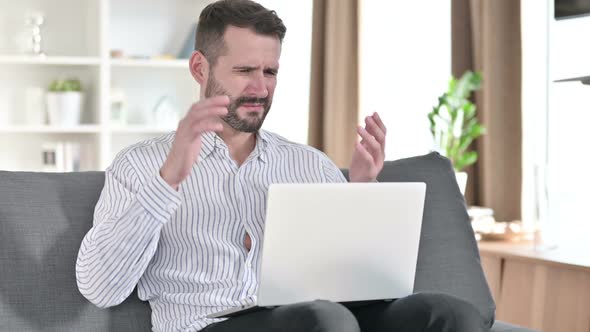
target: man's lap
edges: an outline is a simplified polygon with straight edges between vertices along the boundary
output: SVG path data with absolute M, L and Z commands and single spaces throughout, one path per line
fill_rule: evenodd
M 390 302 L 380 301 L 362 304 L 348 308 L 340 304 L 321 300 L 294 304 L 242 315 L 208 326 L 203 332 L 262 331 L 290 331 L 294 332 L 313 331 L 339 331 L 346 332 L 391 330 L 392 331 L 466 331 L 475 332 L 488 330 L 484 325 L 484 321 L 475 307 L 465 301 L 449 295 L 433 293 L 419 293 Z
M 299 303 L 279 307 L 272 309 L 264 310 L 237 316 L 221 322 L 213 324 L 204 329 L 203 332 L 223 332 L 238 331 L 242 332 L 259 331 L 283 331 L 287 332 L 320 331 L 340 331 L 344 332 L 351 331 L 359 331 L 358 324 L 354 316 L 347 308 L 340 304 L 321 300 Z

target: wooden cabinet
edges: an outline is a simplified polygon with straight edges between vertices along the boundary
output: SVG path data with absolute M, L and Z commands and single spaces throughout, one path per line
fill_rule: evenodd
M 522 244 L 479 242 L 482 266 L 497 306 L 496 317 L 500 320 L 546 332 L 590 332 L 590 251 L 583 248 L 568 249 L 559 247 L 545 250 L 535 250 L 532 244 Z

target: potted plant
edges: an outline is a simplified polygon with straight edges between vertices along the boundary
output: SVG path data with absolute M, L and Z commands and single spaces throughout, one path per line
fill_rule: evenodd
M 49 124 L 53 125 L 72 126 L 76 125 L 80 123 L 81 111 L 84 97 L 81 84 L 78 79 L 67 79 L 63 80 L 59 79 L 53 81 L 49 86 L 47 96 L 47 107 Z
M 430 122 L 430 129 L 434 139 L 435 149 L 442 155 L 450 159 L 454 168 L 459 187 L 464 195 L 467 179 L 467 173 L 462 171 L 466 167 L 476 162 L 479 154 L 475 151 L 467 151 L 472 141 L 485 133 L 485 129 L 478 121 L 476 117 L 476 105 L 469 100 L 471 93 L 481 88 L 482 74 L 466 71 L 460 79 L 451 77 L 447 91 L 438 98 L 438 103 L 427 116 Z

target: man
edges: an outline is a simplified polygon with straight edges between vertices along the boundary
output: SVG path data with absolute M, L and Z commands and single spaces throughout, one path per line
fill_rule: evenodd
M 95 210 L 93 227 L 84 238 L 79 252 L 76 270 L 78 286 L 82 294 L 96 306 L 105 307 L 120 304 L 137 286 L 139 297 L 151 303 L 153 330 L 159 331 L 349 331 L 470 331 L 484 330 L 477 309 L 462 300 L 439 294 L 417 294 L 389 303 L 382 302 L 350 309 L 328 301 L 294 304 L 225 320 L 205 318 L 208 314 L 255 301 L 268 186 L 272 183 L 307 182 L 345 182 L 342 173 L 324 154 L 310 147 L 292 143 L 277 135 L 260 129 L 271 105 L 277 79 L 282 42 L 286 29 L 276 13 L 248 0 L 223 0 L 207 6 L 200 16 L 196 48 L 190 60 L 190 72 L 202 88 L 200 101 L 192 105 L 175 132 L 136 144 L 122 151 L 106 171 L 105 185 Z M 350 168 L 351 181 L 374 181 L 383 166 L 386 129 L 378 115 L 366 117 L 365 126 L 357 129 L 362 141 L 356 144 Z

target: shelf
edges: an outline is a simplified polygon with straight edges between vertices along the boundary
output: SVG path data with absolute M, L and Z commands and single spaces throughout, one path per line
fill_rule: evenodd
M 188 59 L 159 60 L 151 59 L 111 59 L 110 62 L 113 67 L 140 67 L 163 68 L 179 68 L 188 69 Z
M 100 132 L 100 125 L 81 125 L 69 127 L 62 127 L 46 125 L 15 125 L 13 126 L 6 126 L 0 127 L 0 133 L 44 133 L 67 134 L 84 134 L 88 133 L 91 134 Z
M 578 81 L 583 84 L 586 85 L 590 85 L 590 75 L 586 75 L 586 76 L 575 77 L 563 79 L 554 80 L 555 83 L 564 82 L 573 82 Z
M 101 132 L 101 126 L 97 125 L 85 125 L 69 127 L 63 127 L 44 125 L 24 125 L 0 126 L 0 133 L 67 133 L 76 134 L 93 133 L 97 133 Z M 153 134 L 167 133 L 175 130 L 177 128 L 166 128 L 143 125 L 129 125 L 127 126 L 116 126 L 110 127 L 110 132 L 118 134 Z
M 0 153 L 0 169 L 27 170 L 40 168 L 39 146 L 46 141 L 71 141 L 83 144 L 89 156 L 86 169 L 105 170 L 119 151 L 140 141 L 173 132 L 177 127 L 171 123 L 150 121 L 153 109 L 163 96 L 169 96 L 172 107 L 181 109 L 189 107 L 199 95 L 199 87 L 189 72 L 189 59 L 175 58 L 185 47 L 194 29 L 197 14 L 213 0 L 157 0 L 146 7 L 141 0 L 90 0 L 84 1 L 58 0 L 50 1 L 35 0 L 22 3 L 18 1 L 7 1 L 0 11 L 8 18 L 15 18 L 13 24 L 0 24 L 0 34 L 6 41 L 0 40 Z M 68 127 L 50 126 L 39 117 L 27 122 L 34 115 L 25 113 L 38 109 L 46 116 L 46 99 L 36 92 L 47 88 L 54 79 L 70 77 L 79 78 L 86 92 L 81 124 Z M 30 40 L 31 30 L 23 31 L 28 8 L 44 14 L 47 23 L 41 27 L 42 46 L 48 56 L 40 57 L 23 51 Z M 119 125 L 112 122 L 112 101 L 117 100 L 112 87 L 122 90 L 130 122 Z M 111 58 L 112 50 L 121 50 L 125 57 Z M 149 30 L 149 38 L 137 38 Z M 146 55 L 150 57 L 140 57 L 135 55 Z
M 142 125 L 128 125 L 126 126 L 115 126 L 111 127 L 111 132 L 117 134 L 157 134 L 168 133 L 172 131 L 176 130 L 176 128 L 165 128 L 152 126 Z
M 100 64 L 100 58 L 96 57 L 80 57 L 58 56 L 49 56 L 41 57 L 37 56 L 19 55 L 14 56 L 0 55 L 0 64 L 9 64 L 32 65 L 62 65 L 66 66 L 70 65 L 77 66 L 91 66 Z

